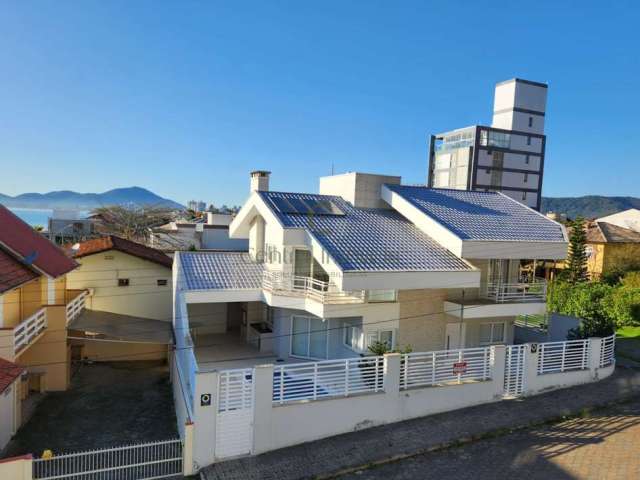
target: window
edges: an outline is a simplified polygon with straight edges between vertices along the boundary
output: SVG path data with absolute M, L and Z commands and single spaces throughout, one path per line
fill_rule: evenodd
M 396 302 L 396 290 L 371 290 L 367 292 L 368 301 L 372 303 L 377 302 Z
M 321 358 L 323 359 L 327 357 L 327 328 L 326 323 L 321 318 L 297 316 L 292 316 L 291 339 L 291 355 L 307 358 Z
M 372 345 L 376 342 L 386 343 L 389 349 L 393 349 L 395 345 L 395 331 L 391 329 L 387 330 L 377 330 L 367 331 L 365 335 L 361 327 L 345 322 L 344 325 L 344 345 L 357 352 L 364 352 L 368 351 L 368 347 Z
M 130 282 L 128 278 L 122 278 L 118 279 L 118 286 L 120 287 L 124 287 L 129 286 Z
M 488 167 L 486 170 L 486 174 L 490 174 L 491 172 L 491 171 Z
M 533 126 L 533 118 L 531 115 L 528 120 L 528 126 L 531 127 Z
M 524 183 L 527 183 L 528 181 L 528 173 L 525 173 L 524 176 Z
M 505 323 L 484 323 L 480 325 L 480 344 L 483 345 L 497 344 L 504 343 Z
M 361 328 L 345 322 L 344 325 L 344 345 L 355 351 L 361 352 L 361 351 L 365 350 L 364 341 L 364 336 Z
M 168 283 L 167 279 L 158 279 L 157 282 L 157 286 L 167 286 Z
M 527 136 L 527 145 L 531 145 L 531 136 Z
M 529 164 L 530 162 L 530 157 L 531 156 L 527 155 L 525 157 L 525 164 Z
M 522 200 L 525 201 L 526 199 L 527 194 L 526 192 L 522 192 Z

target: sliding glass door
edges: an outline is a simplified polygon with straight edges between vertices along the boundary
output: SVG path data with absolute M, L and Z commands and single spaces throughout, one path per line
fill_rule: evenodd
M 293 316 L 292 321 L 291 355 L 300 357 L 325 359 L 327 356 L 327 325 L 322 319 L 313 317 Z

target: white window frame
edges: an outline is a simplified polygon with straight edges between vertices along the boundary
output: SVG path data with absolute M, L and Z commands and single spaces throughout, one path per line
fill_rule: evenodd
M 484 322 L 480 324 L 480 330 L 483 326 L 490 325 L 490 337 L 489 342 L 484 342 L 480 340 L 479 343 L 482 346 L 500 344 L 506 344 L 506 322 Z M 494 340 L 495 335 L 494 330 L 497 325 L 502 326 L 502 340 Z
M 396 346 L 396 337 L 397 333 L 395 328 L 383 328 L 376 330 L 365 330 L 359 326 L 349 325 L 346 321 L 343 325 L 343 345 L 347 348 L 357 353 L 365 353 L 369 351 L 369 347 L 373 342 L 380 341 L 382 332 L 391 332 L 391 344 L 390 349 L 393 350 Z M 355 348 L 347 342 L 347 336 L 348 328 L 354 328 L 360 330 L 362 337 L 361 336 L 362 348 Z
M 318 357 L 299 355 L 293 353 L 294 322 L 294 318 L 303 319 L 307 319 L 307 328 L 306 332 L 307 342 L 306 352 L 310 354 L 311 326 L 311 320 L 319 319 L 315 317 L 300 315 L 292 315 L 290 318 L 290 340 L 289 357 L 314 360 L 324 360 L 328 359 L 329 339 L 328 321 L 321 319 L 325 328 L 325 357 Z

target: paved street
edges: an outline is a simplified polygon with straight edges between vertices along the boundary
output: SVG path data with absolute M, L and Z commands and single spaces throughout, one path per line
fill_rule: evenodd
M 421 455 L 348 475 L 337 477 L 341 480 L 414 480 L 451 478 L 460 479 L 511 479 L 516 478 L 535 479 L 625 479 L 640 478 L 640 398 L 632 402 L 600 411 L 588 417 L 570 420 L 553 426 L 514 433 L 492 439 L 478 441 L 464 446 Z

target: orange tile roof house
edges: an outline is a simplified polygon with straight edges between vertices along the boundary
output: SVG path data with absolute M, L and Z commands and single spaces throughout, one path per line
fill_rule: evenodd
M 12 425 L 7 431 L 14 432 L 22 422 L 23 402 L 30 402 L 30 394 L 34 392 L 65 390 L 70 381 L 69 348 L 66 338 L 66 326 L 83 310 L 87 292 L 80 290 L 70 290 L 67 286 L 67 275 L 78 267 L 78 263 L 68 256 L 65 252 L 29 226 L 6 208 L 0 205 L 0 358 L 5 366 L 12 365 L 4 371 L 5 375 L 0 382 L 0 387 L 17 382 L 18 375 L 23 379 L 12 392 L 10 405 L 3 407 L 12 409 Z
M 80 265 L 69 277 L 69 285 L 78 289 L 87 289 L 90 293 L 85 311 L 70 326 L 72 343 L 80 348 L 82 357 L 95 361 L 110 360 L 145 360 L 167 358 L 167 345 L 173 343 L 171 331 L 172 301 L 172 258 L 158 250 L 136 242 L 113 235 L 109 235 L 75 244 L 69 252 Z

